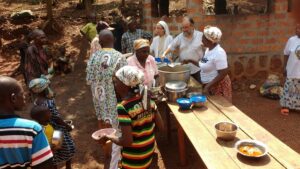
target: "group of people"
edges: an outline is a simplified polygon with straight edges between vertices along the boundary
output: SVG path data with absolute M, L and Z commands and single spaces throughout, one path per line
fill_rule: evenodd
M 223 32 L 216 26 L 206 26 L 202 32 L 195 29 L 193 19 L 189 17 L 184 17 L 182 23 L 182 32 L 177 37 L 173 38 L 165 21 L 159 21 L 155 28 L 156 35 L 152 40 L 152 35 L 138 28 L 135 18 L 127 18 L 128 31 L 124 33 L 120 39 L 122 50 L 115 50 L 115 38 L 111 27 L 104 21 L 86 25 L 80 32 L 89 39 L 91 48 L 86 70 L 87 74 L 86 79 L 91 88 L 94 106 L 98 123 L 98 129 L 113 128 L 117 131 L 115 135 L 103 135 L 99 142 L 105 153 L 105 168 L 115 169 L 119 168 L 150 168 L 155 146 L 155 137 L 154 133 L 156 126 L 160 131 L 164 129 L 162 118 L 154 102 L 149 98 L 148 89 L 158 77 L 158 67 L 154 58 L 167 58 L 172 61 L 188 65 L 192 76 L 203 85 L 203 93 L 210 95 L 221 95 L 231 102 L 232 96 L 231 81 L 228 74 L 228 67 L 227 54 L 220 44 Z M 25 167 L 55 169 L 59 163 L 66 162 L 66 168 L 71 169 L 71 160 L 75 152 L 75 145 L 70 133 L 72 127 L 63 120 L 56 107 L 53 92 L 50 88 L 50 79 L 45 75 L 49 74 L 48 60 L 43 47 L 47 40 L 45 34 L 40 30 L 35 30 L 32 35 L 26 55 L 25 66 L 25 82 L 31 93 L 33 104 L 31 116 L 36 122 L 20 118 L 14 113 L 25 107 L 24 91 L 19 83 L 15 79 L 0 75 L 0 168 Z M 286 81 L 283 94 L 280 101 L 282 107 L 281 114 L 288 114 L 290 110 L 300 110 L 300 25 L 298 24 L 296 30 L 296 35 L 290 38 L 284 51 L 286 67 Z M 60 130 L 64 136 L 62 147 L 57 147 L 51 144 L 52 137 L 54 130 Z M 179 57 L 175 58 L 172 53 L 178 49 Z M 127 58 L 124 53 L 132 53 Z
M 24 91 L 21 85 L 13 78 L 4 76 L 0 76 L 0 145 L 0 168 L 28 168 L 26 167 L 39 168 L 56 169 L 60 163 L 65 162 L 67 169 L 71 169 L 71 161 L 75 153 L 75 145 L 70 133 L 72 127 L 63 120 L 57 108 L 54 100 L 55 96 L 54 92 L 50 89 L 50 79 L 53 74 L 53 68 L 51 58 L 44 47 L 48 42 L 46 35 L 42 30 L 35 29 L 27 36 L 28 38 L 21 51 L 22 56 L 20 66 L 25 79 L 25 83 L 30 92 L 30 98 L 33 103 L 30 114 L 33 121 L 23 119 L 16 115 L 16 111 L 22 110 L 26 107 Z M 55 130 L 61 131 L 63 137 L 61 146 L 52 144 L 52 138 Z
M 94 105 L 99 129 L 111 127 L 117 130 L 116 136 L 104 136 L 100 141 L 105 152 L 105 168 L 117 169 L 120 160 L 121 168 L 149 168 L 154 150 L 154 144 L 155 140 L 154 131 L 155 126 L 163 130 L 163 125 L 160 114 L 156 109 L 154 102 L 149 97 L 148 88 L 152 87 L 154 82 L 158 76 L 158 68 L 155 58 L 166 58 L 186 64 L 190 67 L 192 76 L 204 84 L 204 92 L 210 94 L 221 95 L 231 101 L 231 83 L 228 73 L 228 65 L 226 53 L 219 43 L 223 34 L 220 29 L 216 27 L 210 26 L 205 27 L 204 32 L 196 31 L 194 25 L 193 18 L 185 17 L 182 23 L 182 33 L 178 35 L 174 40 L 171 35 L 167 24 L 164 20 L 158 22 L 155 29 L 156 36 L 152 39 L 150 34 L 138 28 L 135 18 L 128 18 L 128 31 L 123 34 L 121 42 L 122 46 L 122 51 L 120 52 L 114 49 L 114 38 L 111 27 L 105 22 L 101 21 L 97 23 L 97 28 L 104 25 L 95 38 L 99 46 L 95 51 L 93 39 L 91 45 L 91 54 L 87 66 L 87 82 L 91 87 Z M 179 50 L 179 59 L 175 59 L 171 53 L 177 49 Z M 126 57 L 126 53 L 132 53 Z

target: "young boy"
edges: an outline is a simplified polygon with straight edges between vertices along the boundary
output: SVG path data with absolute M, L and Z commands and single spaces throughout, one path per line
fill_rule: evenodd
M 36 121 L 41 125 L 43 126 L 44 130 L 44 132 L 47 138 L 50 145 L 51 145 L 54 129 L 50 123 L 51 116 L 51 112 L 50 111 L 46 106 L 40 105 L 36 105 L 31 109 L 31 113 L 30 115 L 32 119 Z M 54 148 L 53 146 L 52 148 Z

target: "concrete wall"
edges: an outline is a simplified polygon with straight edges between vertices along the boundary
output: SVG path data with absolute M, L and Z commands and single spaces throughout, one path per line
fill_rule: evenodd
M 295 25 L 291 15 L 292 14 L 287 12 L 288 8 L 288 0 L 274 0 L 274 4 L 272 6 L 271 13 L 267 14 L 239 15 L 226 15 L 208 16 L 203 14 L 202 0 L 187 0 L 187 7 L 188 15 L 193 17 L 196 23 L 196 28 L 202 31 L 205 25 L 215 25 L 222 29 L 223 37 L 221 44 L 228 53 L 231 72 L 231 76 L 234 78 L 239 78 L 245 76 L 253 76 L 262 71 L 266 71 L 272 73 L 281 73 L 283 66 L 282 52 L 288 38 L 294 34 Z M 159 20 L 159 18 L 151 18 L 151 4 L 150 0 L 144 0 L 144 14 L 143 27 L 149 31 L 153 31 L 155 25 Z M 178 17 L 174 18 L 169 18 L 166 20 L 168 23 L 172 34 L 177 35 L 180 31 L 182 17 Z

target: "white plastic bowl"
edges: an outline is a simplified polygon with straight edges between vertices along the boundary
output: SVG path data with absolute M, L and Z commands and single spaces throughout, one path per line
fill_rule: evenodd
M 104 128 L 106 129 L 101 129 L 96 131 L 92 134 L 92 138 L 95 140 L 100 140 L 103 135 L 108 135 L 112 136 L 116 134 L 116 129 L 112 128 Z

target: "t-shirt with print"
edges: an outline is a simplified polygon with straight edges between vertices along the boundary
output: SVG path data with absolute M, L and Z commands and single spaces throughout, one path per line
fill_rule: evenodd
M 203 58 L 201 59 L 199 63 L 201 71 L 200 73 L 201 75 L 201 79 L 202 83 L 206 84 L 211 82 L 212 80 L 218 76 L 218 70 L 220 70 L 228 68 L 227 55 L 224 49 L 219 45 L 218 45 L 213 49 L 211 50 L 207 49 L 205 53 Z
M 155 142 L 154 130 L 155 126 L 154 120 L 156 115 L 151 111 L 145 111 L 142 105 L 142 100 L 140 96 L 121 102 L 118 106 L 118 116 L 120 125 L 130 125 L 132 128 L 133 144 L 129 147 L 123 147 L 122 152 L 122 159 L 121 161 L 123 169 L 142 168 L 148 168 L 152 161 L 152 157 L 154 152 Z M 151 107 L 154 108 L 155 104 L 151 100 Z
M 288 41 L 284 50 L 284 55 L 285 55 L 289 56 L 286 68 L 287 74 L 287 78 L 298 79 L 300 79 L 300 38 L 297 36 L 292 36 Z

